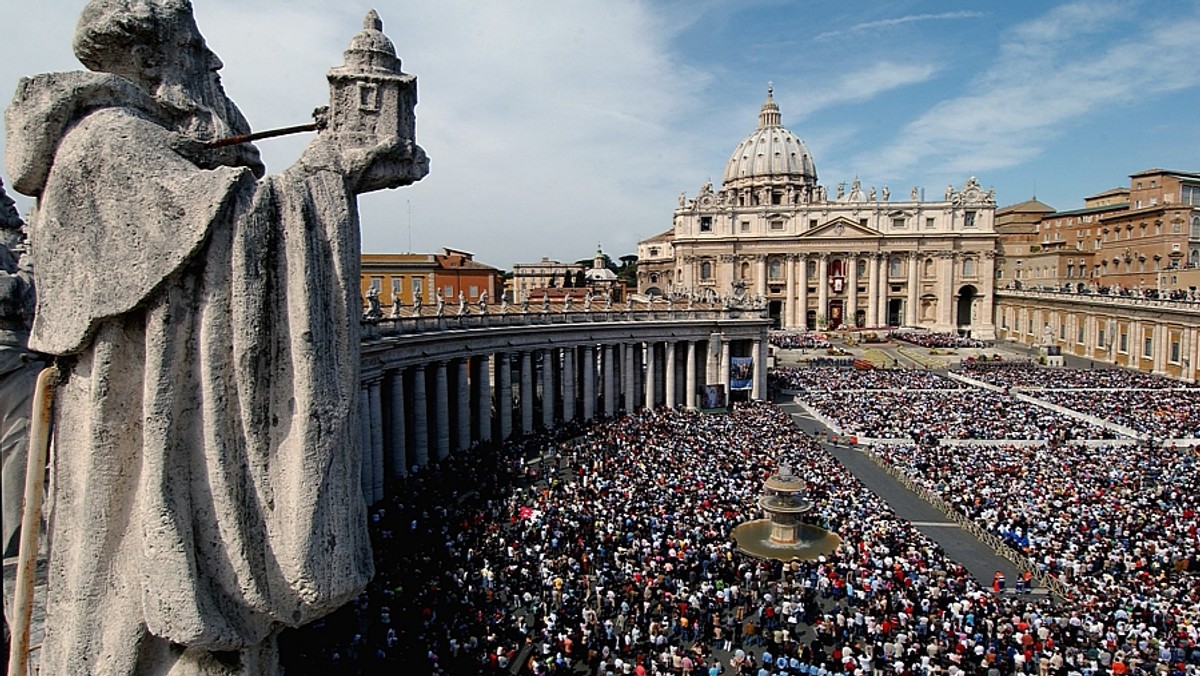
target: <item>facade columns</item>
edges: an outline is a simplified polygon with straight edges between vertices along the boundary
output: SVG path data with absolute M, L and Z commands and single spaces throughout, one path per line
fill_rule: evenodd
M 603 380 L 604 414 L 608 417 L 615 415 L 617 408 L 617 399 L 614 368 L 614 344 L 603 344 L 602 360 Z
M 909 263 L 907 293 L 907 299 L 905 311 L 905 325 L 914 327 L 918 325 L 918 304 L 919 292 L 918 269 L 919 262 L 917 252 L 911 252 L 909 258 Z
M 781 323 L 784 328 L 791 328 L 797 326 L 795 296 L 796 298 L 796 255 L 790 253 L 785 256 L 785 288 L 784 315 Z
M 471 408 L 469 370 L 469 359 L 464 358 L 454 361 L 456 381 L 457 414 L 456 419 L 456 438 L 454 442 L 454 450 L 463 450 L 470 447 L 471 441 L 470 431 L 471 415 Z
M 576 379 L 576 361 L 578 354 L 577 347 L 569 346 L 562 349 L 563 358 L 562 373 L 562 406 L 563 412 L 562 417 L 564 422 L 573 421 L 576 417 L 577 400 L 576 395 L 577 388 Z
M 763 348 L 763 341 L 756 339 L 752 341 L 752 352 L 754 363 L 751 397 L 754 400 L 761 401 L 765 398 L 764 394 L 765 390 L 765 356 Z
M 491 440 L 493 426 L 492 395 L 491 380 L 489 376 L 489 370 L 492 358 L 491 354 L 474 358 L 475 369 L 472 375 L 472 382 L 474 386 L 474 398 L 475 402 L 473 410 L 477 412 L 475 438 L 482 442 L 486 442 Z
M 677 403 L 676 386 L 676 352 L 677 344 L 673 341 L 664 342 L 665 354 L 664 395 L 667 408 L 675 408 Z
M 939 324 L 943 330 L 952 332 L 956 327 L 954 316 L 954 267 L 955 255 L 949 251 L 941 252 L 939 287 L 941 291 L 939 295 Z
M 722 337 L 721 343 L 720 364 L 720 372 L 718 382 L 725 386 L 727 397 L 729 394 L 731 359 L 731 342 Z
M 889 293 L 890 287 L 888 279 L 888 256 L 881 252 L 876 260 L 878 284 L 877 285 L 878 301 L 877 305 L 876 326 L 885 326 L 889 325 L 889 318 L 888 314 L 889 306 Z
M 759 254 L 755 258 L 756 293 L 760 296 L 765 298 L 767 294 L 767 261 L 765 255 Z
M 799 284 L 798 295 L 798 301 L 796 311 L 796 324 L 806 330 L 809 328 L 807 324 L 808 296 L 808 261 L 807 254 L 800 253 L 796 262 L 799 268 L 798 280 Z
M 404 370 L 391 371 L 389 399 L 391 413 L 390 418 L 390 440 L 391 456 L 390 471 L 392 479 L 397 479 L 407 475 L 407 454 L 404 389 Z
M 868 295 L 868 299 L 865 325 L 869 327 L 874 326 L 879 326 L 878 319 L 879 294 L 880 282 L 878 271 L 878 254 L 871 254 L 867 259 L 867 265 L 868 281 L 867 285 Z
M 857 308 L 858 264 L 858 256 L 854 255 L 847 259 L 848 264 L 847 277 L 847 299 L 844 317 L 846 325 L 853 327 L 857 326 L 856 320 Z
M 426 367 L 423 363 L 413 367 L 412 380 L 413 435 L 414 465 L 423 468 L 429 464 L 428 405 L 426 391 Z
M 513 420 L 513 405 L 511 360 L 510 353 L 501 352 L 494 355 L 493 367 L 496 381 L 496 406 L 498 417 L 499 434 L 501 441 L 507 440 L 512 434 Z
M 829 286 L 827 282 L 828 270 L 828 262 L 829 254 L 822 252 L 819 257 L 817 276 L 818 302 L 818 307 L 816 313 L 818 320 L 818 325 L 816 328 L 821 329 L 821 318 L 824 318 L 827 327 L 829 319 L 828 314 L 828 299 Z
M 521 379 L 520 383 L 521 433 L 527 434 L 533 431 L 533 409 L 534 399 L 533 374 L 533 363 L 531 351 L 526 350 L 521 352 Z
M 696 376 L 696 341 L 689 339 L 687 342 L 686 365 L 685 392 L 685 408 L 688 410 L 695 410 L 697 397 Z
M 593 343 L 583 347 L 583 392 L 582 396 L 583 420 L 588 421 L 595 419 L 596 391 L 596 347 Z
M 445 459 L 449 453 L 450 440 L 448 374 L 449 362 L 433 362 L 435 370 L 435 385 L 434 400 L 436 408 L 435 422 L 436 426 L 436 453 L 435 457 L 438 461 Z

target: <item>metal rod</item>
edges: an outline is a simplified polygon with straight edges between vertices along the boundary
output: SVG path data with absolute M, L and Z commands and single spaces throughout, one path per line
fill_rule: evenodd
M 30 429 L 19 553 L 14 594 L 14 624 L 10 647 L 8 676 L 26 676 L 28 665 L 36 565 L 50 431 L 54 387 L 58 377 L 57 366 L 51 366 L 40 371 L 36 384 Z
M 217 148 L 249 142 L 262 139 L 304 132 L 315 131 L 319 128 L 316 122 L 306 124 L 287 127 L 224 138 L 204 144 L 209 148 Z

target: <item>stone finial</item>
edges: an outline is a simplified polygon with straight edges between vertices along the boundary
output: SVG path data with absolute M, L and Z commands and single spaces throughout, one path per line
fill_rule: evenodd
M 373 30 L 382 32 L 383 28 L 383 24 L 379 15 L 375 9 L 371 9 L 366 13 L 363 23 L 363 30 Z

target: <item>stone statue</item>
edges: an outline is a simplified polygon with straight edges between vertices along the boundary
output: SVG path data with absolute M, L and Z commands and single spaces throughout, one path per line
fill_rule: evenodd
M 441 290 L 436 291 L 436 305 L 435 316 L 440 318 L 445 315 L 445 299 Z
M 373 11 L 345 54 L 345 65 L 330 71 L 330 107 L 320 114 L 326 123 L 292 167 L 269 177 L 251 143 L 212 147 L 208 142 L 250 132 L 249 125 L 219 84 L 220 60 L 206 47 L 187 0 L 91 0 L 82 11 L 72 46 L 88 71 L 49 73 L 21 80 L 6 116 L 6 167 L 14 188 L 37 199 L 29 246 L 38 271 L 38 298 L 29 347 L 58 356 L 65 375 L 56 391 L 46 631 L 41 656 L 41 674 L 269 674 L 278 672 L 277 633 L 323 616 L 356 597 L 373 574 L 361 473 L 359 242 L 356 194 L 413 183 L 428 173 L 428 159 L 403 128 L 411 125 L 416 79 L 399 72 L 399 62 Z M 368 75 L 380 98 L 402 96 L 363 130 L 360 108 L 350 104 Z
M 877 202 L 877 195 L 876 188 L 872 185 L 869 191 L 868 201 L 873 202 Z
M 948 184 L 945 193 L 945 200 L 950 201 L 954 192 L 952 184 Z
M 632 296 L 626 296 L 625 308 L 627 312 L 633 310 L 633 300 Z
M 593 295 L 590 291 L 585 294 L 583 301 L 583 308 L 584 312 L 590 312 L 593 299 Z
M 570 292 L 567 292 L 564 298 L 563 308 L 562 311 L 564 314 L 569 313 L 572 309 L 572 304 L 573 300 Z
M 610 312 L 612 308 L 613 298 L 611 292 L 606 296 L 605 303 L 605 310 Z
M 836 199 L 841 200 L 845 195 L 845 191 L 846 185 L 843 181 L 837 185 Z
M 397 319 L 401 318 L 402 302 L 399 296 L 394 296 L 391 311 L 389 315 L 389 319 Z
M 33 276 L 28 256 L 23 255 L 27 249 L 23 223 L 12 200 L 5 191 L 0 180 L 0 413 L 0 451 L 2 455 L 2 535 L 0 545 L 5 558 L 18 555 L 22 503 L 28 450 L 28 431 L 35 382 L 42 365 L 37 354 L 29 351 L 27 344 L 35 307 Z M 4 595 L 6 606 L 14 598 L 7 586 Z
M 457 297 L 458 303 L 457 316 L 461 317 L 470 313 L 464 293 L 460 290 Z
M 477 301 L 480 314 L 485 315 L 488 313 L 488 293 L 486 289 L 480 292 L 480 294 Z
M 420 291 L 414 294 L 413 313 L 413 317 L 421 317 L 423 313 L 423 295 Z
M 509 304 L 507 295 L 502 294 L 500 312 L 503 316 L 507 314 L 509 310 Z
M 548 294 L 544 292 L 541 306 L 542 312 L 549 312 L 551 303 Z
M 681 192 L 678 197 L 678 207 L 684 207 L 686 203 L 686 192 Z
M 890 191 L 889 187 L 885 185 L 882 189 L 882 202 L 888 202 L 890 198 Z
M 823 185 L 819 185 L 817 189 L 817 202 L 823 203 L 827 201 L 827 188 Z
M 381 304 L 379 298 L 379 289 L 373 286 L 368 288 L 366 301 L 368 308 L 364 314 L 363 319 L 369 321 L 377 321 L 382 318 L 382 313 Z
M 528 313 L 530 303 L 529 298 L 527 292 L 523 291 L 522 293 L 521 308 L 522 313 Z
M 920 194 L 918 186 L 913 186 L 910 192 L 910 200 L 916 203 L 919 199 L 919 194 Z

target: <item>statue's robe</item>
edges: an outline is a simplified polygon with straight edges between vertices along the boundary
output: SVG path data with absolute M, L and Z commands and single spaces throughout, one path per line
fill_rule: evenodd
M 355 198 L 340 173 L 289 171 L 258 181 L 247 167 L 202 168 L 177 152 L 163 112 L 121 77 L 83 73 L 58 73 L 22 81 L 8 116 L 8 167 L 15 187 L 39 199 L 28 233 L 39 281 L 39 301 L 30 348 L 60 356 L 66 377 L 56 392 L 51 463 L 50 550 L 46 637 L 40 654 L 44 674 L 125 673 L 171 669 L 186 673 L 268 673 L 276 669 L 273 638 L 282 627 L 300 625 L 335 609 L 362 589 L 373 573 L 360 482 L 359 382 L 359 233 Z

